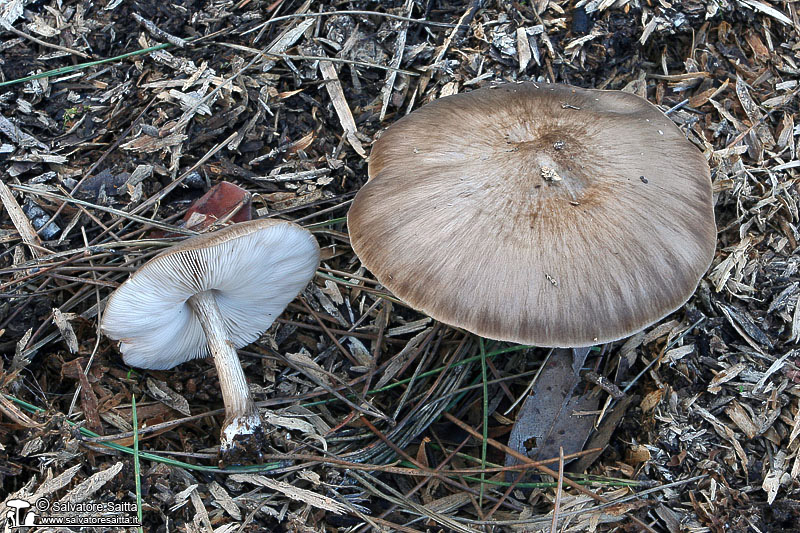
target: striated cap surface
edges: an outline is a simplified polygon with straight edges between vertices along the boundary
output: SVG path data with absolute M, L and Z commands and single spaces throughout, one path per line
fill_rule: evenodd
M 436 100 L 394 123 L 373 146 L 369 164 L 369 181 L 357 194 L 347 217 L 353 250 L 380 282 L 408 304 L 441 321 L 490 338 L 540 346 L 578 347 L 616 340 L 634 333 L 679 308 L 691 295 L 713 259 L 716 237 L 709 168 L 704 157 L 663 113 L 647 101 L 629 93 L 583 89 L 553 84 L 524 83 L 481 89 Z

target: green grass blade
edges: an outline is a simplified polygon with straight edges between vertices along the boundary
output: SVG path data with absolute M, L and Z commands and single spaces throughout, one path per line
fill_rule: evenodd
M 22 83 L 33 80 L 66 74 L 99 65 L 123 60 L 127 58 L 145 54 L 174 46 L 170 43 L 166 43 L 108 58 L 50 70 L 37 74 L 11 80 L 0 82 L 0 87 Z
M 158 462 L 185 469 L 205 472 L 210 473 L 246 473 L 265 472 L 276 469 L 280 467 L 280 463 L 275 462 L 269 463 L 222 468 L 214 466 L 198 465 L 189 463 L 158 455 L 157 453 L 140 451 L 139 454 L 140 459 L 145 459 L 149 461 Z M 27 411 L 31 413 L 40 413 L 46 409 L 30 404 L 5 393 L 5 397 L 24 408 Z M 96 442 L 95 444 L 122 452 L 131 455 L 135 454 L 132 448 L 111 442 Z M 81 435 L 91 438 L 96 438 L 101 436 L 84 427 L 80 427 L 77 423 L 67 420 L 68 424 L 77 428 Z
M 481 462 L 482 468 L 486 469 L 486 461 L 488 438 L 488 387 L 487 364 L 487 355 L 485 349 L 483 338 L 479 338 L 479 342 L 481 362 L 483 389 L 483 397 L 482 406 L 483 416 L 482 435 Z M 483 501 L 485 482 L 485 473 L 481 471 L 480 480 L 480 490 L 479 505 L 483 505 Z
M 142 520 L 142 508 L 141 487 L 140 468 L 139 453 L 138 430 L 138 420 L 136 407 L 135 394 L 132 397 L 132 413 L 133 435 L 133 449 L 135 476 L 135 480 L 137 507 L 137 515 L 139 523 L 139 533 L 143 533 Z
M 519 351 L 530 348 L 530 346 L 516 345 L 484 354 L 486 358 L 494 357 L 504 354 Z M 378 389 L 372 389 L 365 394 L 369 395 L 374 395 L 409 383 L 413 378 L 406 378 L 387 385 Z M 449 367 L 447 366 L 442 366 L 431 370 L 420 373 L 416 378 L 417 380 L 437 374 Z M 452 364 L 449 368 L 466 365 L 481 359 L 481 355 L 477 355 Z M 331 403 L 339 400 L 336 398 L 330 398 L 328 399 L 302 404 L 303 407 L 311 407 Z

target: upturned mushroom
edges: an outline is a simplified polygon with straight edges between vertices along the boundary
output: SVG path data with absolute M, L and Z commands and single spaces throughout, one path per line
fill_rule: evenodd
M 222 428 L 220 454 L 223 462 L 230 464 L 259 453 L 264 440 L 264 424 L 251 396 L 236 350 L 256 340 L 309 282 L 319 263 L 319 247 L 311 233 L 296 224 L 275 220 L 258 220 L 231 225 L 218 231 L 189 238 L 166 250 L 146 263 L 109 297 L 101 322 L 102 331 L 109 337 L 120 341 L 119 347 L 127 364 L 145 369 L 168 369 L 191 359 L 212 355 L 218 372 L 226 414 Z
M 583 347 L 627 337 L 678 309 L 691 295 L 713 259 L 716 236 L 709 167 L 703 155 L 658 108 L 634 94 L 528 82 L 481 89 L 436 100 L 391 125 L 374 145 L 369 159 L 369 179 L 355 198 L 347 217 L 352 247 L 361 261 L 381 283 L 409 305 L 441 321 L 493 339 L 547 347 Z

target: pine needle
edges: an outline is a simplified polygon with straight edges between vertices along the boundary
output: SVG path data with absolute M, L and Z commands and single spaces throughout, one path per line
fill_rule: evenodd
M 479 338 L 480 353 L 481 359 L 481 365 L 483 388 L 483 415 L 481 459 L 481 464 L 482 468 L 486 469 L 486 461 L 488 437 L 488 387 L 487 364 L 487 355 L 485 350 L 483 338 Z M 485 484 L 485 473 L 481 472 L 481 477 L 480 497 L 479 502 L 482 507 Z

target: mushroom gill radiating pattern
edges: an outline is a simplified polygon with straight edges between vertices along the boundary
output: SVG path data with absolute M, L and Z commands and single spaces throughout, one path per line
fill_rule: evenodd
M 211 292 L 221 312 L 228 337 L 238 349 L 257 339 L 306 285 L 313 275 L 319 262 L 319 249 L 315 238 L 307 230 L 289 222 L 274 220 L 257 220 L 232 225 L 218 231 L 189 238 L 166 250 L 146 263 L 110 296 L 103 314 L 101 328 L 108 337 L 121 341 L 120 349 L 127 364 L 141 368 L 167 369 L 194 358 L 209 356 L 205 335 L 188 302 L 193 295 L 203 291 Z

